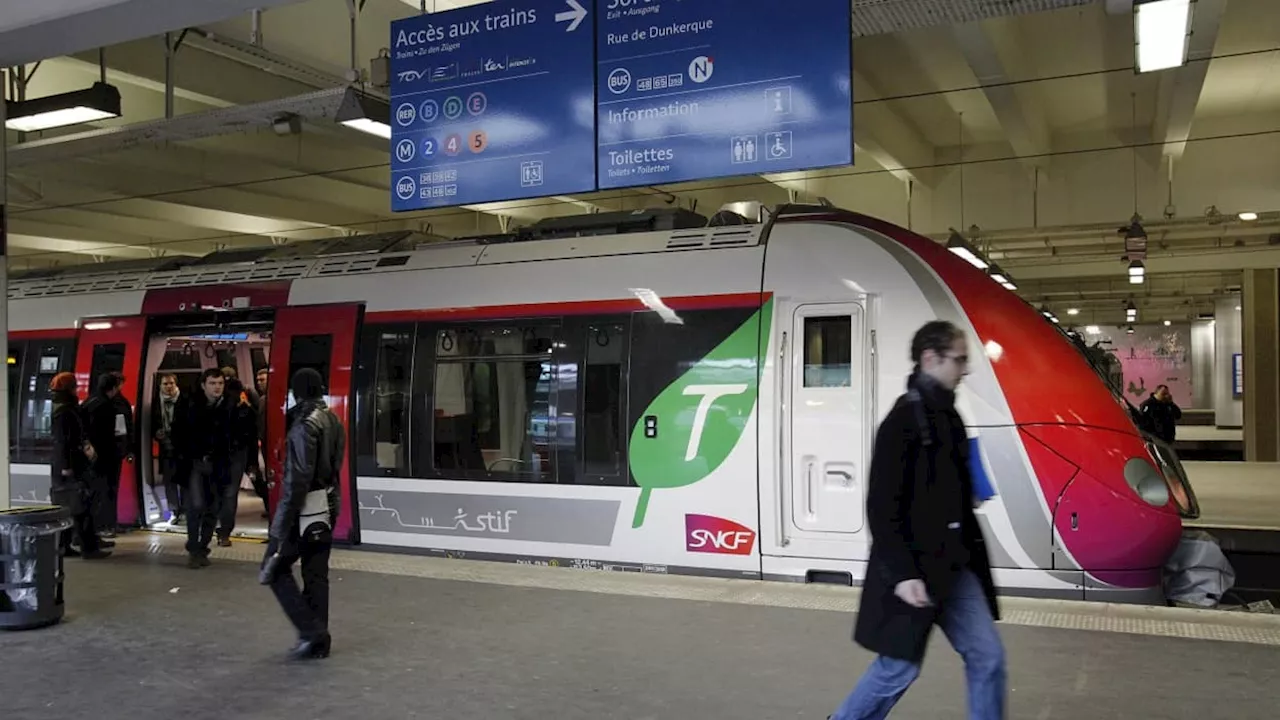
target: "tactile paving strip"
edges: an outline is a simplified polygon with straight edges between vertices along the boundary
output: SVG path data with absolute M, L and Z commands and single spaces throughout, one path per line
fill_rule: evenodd
M 859 591 L 848 587 L 556 568 L 397 554 L 336 550 L 331 557 L 331 569 L 454 581 L 556 590 L 854 613 L 858 608 Z M 1280 646 L 1280 616 L 1219 611 L 1012 598 L 1002 598 L 1002 624 L 1070 630 L 1142 635 Z M 120 538 L 118 550 L 138 548 L 154 556 L 185 557 L 182 538 L 145 534 L 139 538 Z M 265 545 L 237 542 L 232 548 L 213 548 L 212 559 L 252 563 L 260 563 Z

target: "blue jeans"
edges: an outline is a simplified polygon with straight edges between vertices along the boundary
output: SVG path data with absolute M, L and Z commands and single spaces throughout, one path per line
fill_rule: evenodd
M 1006 671 L 1004 650 L 980 582 L 972 572 L 966 570 L 961 573 L 953 592 L 942 608 L 938 622 L 953 647 L 963 658 L 966 670 L 970 720 L 1002 720 L 1005 716 Z M 830 720 L 879 720 L 885 718 L 919 675 L 920 665 L 909 661 L 881 656 L 874 660 L 854 689 Z

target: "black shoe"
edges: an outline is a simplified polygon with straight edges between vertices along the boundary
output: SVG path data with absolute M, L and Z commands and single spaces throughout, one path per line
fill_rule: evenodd
M 95 551 L 85 552 L 81 554 L 82 559 L 87 560 L 99 560 L 107 558 L 111 555 L 110 551 L 100 549 Z
M 117 544 L 111 540 L 99 539 L 98 546 L 102 548 L 114 548 Z
M 199 557 L 199 563 L 201 567 L 207 567 L 211 565 L 211 561 L 208 555 L 203 555 Z
M 326 658 L 330 655 L 331 637 L 327 633 L 313 640 L 301 640 L 288 654 L 288 659 L 294 661 Z
M 194 554 L 189 554 L 187 564 L 188 569 L 199 569 L 205 565 L 204 559 L 202 556 Z
M 63 557 L 74 558 L 81 557 L 82 553 L 76 548 L 72 547 L 68 547 L 63 550 Z
M 229 536 L 222 536 L 218 538 L 217 543 L 219 547 L 232 547 L 232 542 Z

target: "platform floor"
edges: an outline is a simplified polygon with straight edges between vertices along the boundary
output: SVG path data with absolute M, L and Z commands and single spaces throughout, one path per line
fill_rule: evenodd
M 215 552 L 212 568 L 187 570 L 174 537 L 145 535 L 124 538 L 108 562 L 69 564 L 68 617 L 58 627 L 0 635 L 0 705 L 6 718 L 92 717 L 101 720 L 178 716 L 185 720 L 271 718 L 605 719 L 646 720 L 826 718 L 870 659 L 847 639 L 859 592 L 846 588 L 572 570 L 345 551 L 333 556 L 334 656 L 317 664 L 289 665 L 279 659 L 293 638 L 269 592 L 254 581 L 262 546 L 248 541 Z M 1001 630 L 1010 656 L 1010 718 L 1271 718 L 1280 677 L 1280 617 L 1008 598 Z M 893 718 L 963 718 L 963 669 L 938 634 L 924 673 Z
M 1201 507 L 1201 517 L 1188 525 L 1203 527 L 1280 530 L 1280 463 L 1202 462 L 1184 462 L 1184 467 Z

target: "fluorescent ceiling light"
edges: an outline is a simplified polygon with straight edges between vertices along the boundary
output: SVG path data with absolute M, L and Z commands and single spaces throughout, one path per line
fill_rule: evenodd
M 946 245 L 947 249 L 979 269 L 984 270 L 988 268 L 989 263 L 976 252 L 959 233 L 953 230 Z
M 1132 284 L 1143 284 L 1145 276 L 1145 265 L 1140 261 L 1132 261 L 1128 267 L 1129 282 Z
M 1167 326 L 1171 326 L 1171 321 L 1166 319 L 1166 320 L 1163 321 L 1164 326 L 1169 327 Z
M 351 119 L 353 120 L 342 121 L 340 124 L 353 129 L 380 137 L 390 140 L 392 133 L 391 127 L 387 124 L 364 118 Z
M 1238 214 L 1239 219 L 1246 222 L 1255 221 L 1258 219 L 1258 215 L 1256 212 L 1246 211 Z
M 390 140 L 391 134 L 389 104 L 379 99 L 360 92 L 353 87 L 348 87 L 342 102 L 335 114 L 335 122 L 356 130 Z
M 1095 325 L 1090 325 L 1085 328 L 1086 333 L 1093 335 L 1101 334 L 1101 329 Z
M 118 89 L 108 84 L 98 82 L 88 89 L 16 102 L 8 102 L 6 106 L 6 128 L 21 132 L 34 132 L 117 117 L 121 116 L 121 101 Z
M 1184 64 L 1187 56 L 1190 22 L 1190 0 L 1152 0 L 1135 5 L 1135 37 L 1138 72 L 1143 73 L 1178 67 Z
M 1078 308 L 1068 308 L 1067 313 L 1068 315 L 1073 316 L 1078 315 L 1080 311 L 1079 310 Z

